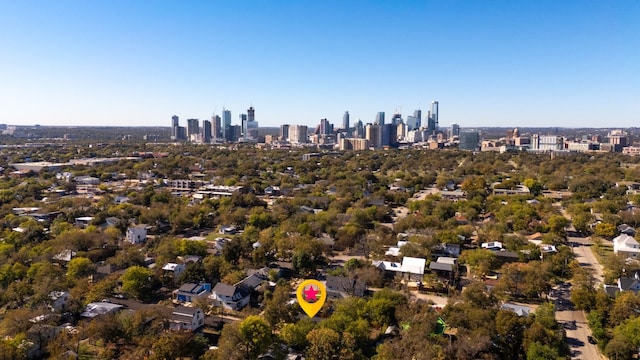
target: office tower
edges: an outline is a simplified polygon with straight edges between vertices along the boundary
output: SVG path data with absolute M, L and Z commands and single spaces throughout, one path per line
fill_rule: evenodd
M 383 125 L 385 122 L 385 112 L 378 112 L 375 120 L 374 125 Z
M 247 112 L 247 119 L 246 126 L 245 141 L 250 140 L 257 140 L 258 138 L 258 123 L 255 119 L 255 109 L 252 107 L 250 107 Z
M 403 123 L 402 115 L 399 113 L 395 113 L 392 118 L 391 121 L 391 125 L 392 123 L 395 127 L 396 126 L 401 123 Z
M 241 125 L 242 138 L 246 141 L 248 137 L 247 120 L 248 120 L 247 115 L 248 114 L 240 114 L 239 117 Z
M 419 129 L 422 125 L 421 124 L 421 115 L 422 113 L 420 109 L 414 110 L 413 117 L 417 119 L 416 122 L 415 129 Z
M 388 147 L 393 145 L 397 143 L 397 125 L 393 125 L 392 123 L 380 125 L 381 129 L 381 136 L 380 147 Z
M 203 143 L 207 143 L 211 142 L 212 136 L 212 122 L 208 120 L 203 120 L 202 137 Z
M 399 141 L 403 141 L 406 139 L 408 131 L 408 125 L 403 123 L 401 123 L 396 126 L 396 140 Z
M 418 120 L 415 116 L 411 115 L 410 114 L 407 118 L 407 124 L 406 122 L 407 127 L 409 130 L 413 130 L 418 128 Z
M 308 127 L 305 125 L 289 125 L 289 142 L 293 144 L 308 143 Z
M 437 131 L 438 127 L 439 119 L 439 105 L 438 101 L 433 101 L 431 105 L 431 109 L 429 113 L 428 122 L 428 130 L 432 131 L 433 132 Z
M 288 141 L 289 139 L 289 127 L 291 127 L 287 124 L 284 124 L 280 126 L 280 128 L 279 139 L 282 141 Z
M 223 138 L 228 141 L 231 141 L 232 136 L 230 128 L 231 126 L 231 111 L 227 110 L 223 108 L 222 115 L 222 122 Z
M 328 135 L 332 133 L 333 131 L 333 127 L 331 123 L 325 118 L 324 118 L 320 120 L 319 131 L 319 135 Z
M 382 126 L 375 124 L 367 124 L 365 127 L 365 137 L 369 142 L 369 143 L 372 148 L 380 148 L 382 145 Z
M 228 133 L 229 137 L 228 141 L 232 142 L 236 142 L 239 141 L 242 135 L 242 126 L 240 125 L 232 125 L 229 127 L 229 131 Z
M 248 122 L 252 122 L 255 121 L 255 109 L 252 107 L 250 107 L 247 112 L 247 118 Z
M 187 122 L 187 139 L 191 140 L 192 136 L 200 133 L 199 123 L 199 119 L 188 119 Z
M 459 149 L 472 151 L 476 151 L 479 146 L 479 133 L 470 131 L 459 132 Z
M 364 138 L 365 136 L 364 126 L 362 121 L 359 119 L 358 119 L 354 126 L 354 137 L 359 138 Z
M 211 119 L 212 125 L 212 138 L 214 139 L 218 139 L 223 138 L 223 131 L 221 123 L 221 117 L 217 115 L 213 115 Z
M 347 111 L 346 110 L 343 116 L 342 129 L 345 130 L 349 130 L 350 126 L 350 121 L 349 112 Z
M 449 130 L 448 138 L 452 138 L 456 136 L 459 136 L 460 132 L 460 126 L 457 124 L 452 124 L 450 129 Z
M 178 137 L 179 117 L 177 115 L 173 115 L 172 118 L 171 134 L 171 138 L 172 140 L 176 140 L 179 138 Z

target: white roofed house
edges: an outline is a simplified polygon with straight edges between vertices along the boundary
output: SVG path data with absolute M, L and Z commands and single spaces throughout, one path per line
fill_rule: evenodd
M 422 281 L 425 271 L 426 263 L 426 259 L 422 258 L 404 257 L 402 261 L 401 270 L 402 273 L 407 275 L 409 279 L 417 281 Z
M 640 259 L 640 245 L 633 237 L 624 233 L 613 239 L 613 249 L 615 254 L 621 255 L 628 259 L 630 258 L 635 259 Z
M 139 244 L 145 242 L 147 239 L 147 229 L 146 225 L 138 225 L 128 226 L 125 237 L 125 241 L 132 244 Z

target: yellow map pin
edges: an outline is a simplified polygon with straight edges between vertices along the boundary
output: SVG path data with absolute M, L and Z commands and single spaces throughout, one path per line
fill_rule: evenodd
M 314 317 L 322 307 L 326 300 L 326 295 L 327 297 L 325 286 L 317 280 L 310 279 L 302 282 L 297 289 L 297 299 L 301 307 L 309 317 Z

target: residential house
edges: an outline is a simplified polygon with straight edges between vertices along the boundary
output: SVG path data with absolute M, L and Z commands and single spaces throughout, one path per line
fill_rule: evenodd
M 268 187 L 264 189 L 264 191 L 265 195 L 270 196 L 279 196 L 281 193 L 280 187 L 276 186 L 268 186 Z
M 178 331 L 182 330 L 195 331 L 204 326 L 205 318 L 203 311 L 200 308 L 196 308 L 180 306 L 174 309 L 169 320 L 170 322 L 170 329 Z
M 145 242 L 147 239 L 147 229 L 146 225 L 140 224 L 142 225 L 138 225 L 128 226 L 125 237 L 125 241 L 132 244 L 139 244 Z
M 123 308 L 123 305 L 116 304 L 108 302 L 95 302 L 87 304 L 84 310 L 80 315 L 80 316 L 88 318 L 93 318 L 97 316 L 107 314 L 111 314 L 115 313 L 119 311 Z
M 173 278 L 177 278 L 186 270 L 186 266 L 183 264 L 171 263 L 167 263 L 161 268 L 166 272 L 170 273 L 175 277 Z
M 626 234 L 630 236 L 635 236 L 636 232 L 634 228 L 626 224 L 620 224 L 622 225 L 618 225 L 617 228 L 618 232 L 622 234 Z
M 640 258 L 640 246 L 638 242 L 631 236 L 624 233 L 613 239 L 613 246 L 614 254 L 619 254 L 627 258 L 631 258 L 635 259 Z
M 93 219 L 93 217 L 85 216 L 87 217 L 81 217 L 75 218 L 75 226 L 82 227 L 80 228 L 85 228 L 89 226 Z
M 326 285 L 327 297 L 334 299 L 346 298 L 350 296 L 354 296 L 363 297 L 366 290 L 366 285 L 364 281 L 353 277 L 348 277 L 327 275 L 326 280 Z
M 76 255 L 76 251 L 73 251 L 69 249 L 65 249 L 52 257 L 52 260 L 56 261 L 60 263 L 67 263 L 71 261 Z
M 173 298 L 180 302 L 193 302 L 195 299 L 208 297 L 211 293 L 211 283 L 185 283 L 178 289 L 173 292 Z
M 518 316 L 523 317 L 528 317 L 532 310 L 530 307 L 524 305 L 520 305 L 511 303 L 504 303 L 501 307 L 501 309 L 514 311 Z
M 502 243 L 497 241 L 492 241 L 494 242 L 483 243 L 481 244 L 481 248 L 494 251 L 498 251 L 503 249 L 503 245 Z
M 219 231 L 220 234 L 227 234 L 232 235 L 237 233 L 237 229 L 236 226 L 230 225 L 222 225 Z
M 461 252 L 461 244 L 442 243 L 435 246 L 432 250 L 432 255 L 435 258 L 443 256 L 456 258 L 460 256 Z
M 635 273 L 633 277 L 627 277 L 625 276 L 618 278 L 616 285 L 608 285 L 604 284 L 604 289 L 607 294 L 612 297 L 616 296 L 618 292 L 629 291 L 636 293 L 636 294 L 640 292 L 640 277 L 638 273 Z
M 447 281 L 453 282 L 456 276 L 458 263 L 456 258 L 450 257 L 438 257 L 436 261 L 432 261 L 429 265 L 429 270 L 440 278 Z
M 426 259 L 422 258 L 407 257 L 405 256 L 402 261 L 401 270 L 402 273 L 407 275 L 410 280 L 412 279 L 417 281 L 421 281 L 424 275 L 426 264 Z
M 240 310 L 249 303 L 250 297 L 250 293 L 244 288 L 240 286 L 224 284 L 223 282 L 218 282 L 213 289 L 210 298 L 219 303 L 223 307 L 230 310 Z
M 49 293 L 48 297 L 50 301 L 49 305 L 52 310 L 57 312 L 65 310 L 69 301 L 70 297 L 70 293 L 66 291 L 54 291 Z

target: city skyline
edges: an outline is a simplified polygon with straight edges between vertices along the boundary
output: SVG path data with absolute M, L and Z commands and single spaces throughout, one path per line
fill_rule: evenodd
M 385 111 L 387 122 L 398 109 L 406 121 L 415 109 L 421 109 L 423 126 L 433 98 L 443 103 L 447 109 L 438 118 L 440 128 L 456 123 L 464 127 L 500 126 L 631 127 L 640 123 L 640 36 L 640 3 L 634 1 L 606 2 L 565 1 L 481 2 L 341 2 L 331 1 L 314 4 L 291 2 L 191 2 L 186 5 L 162 1 L 114 2 L 5 2 L 0 21 L 5 56 L 0 59 L 0 123 L 27 125 L 165 126 L 170 115 L 205 120 L 216 114 L 224 118 L 222 108 L 231 109 L 235 124 L 238 115 L 251 106 L 259 110 L 255 119 L 263 127 L 276 127 L 284 123 L 314 126 L 322 119 L 340 125 L 347 110 L 351 124 L 374 122 L 377 112 Z

